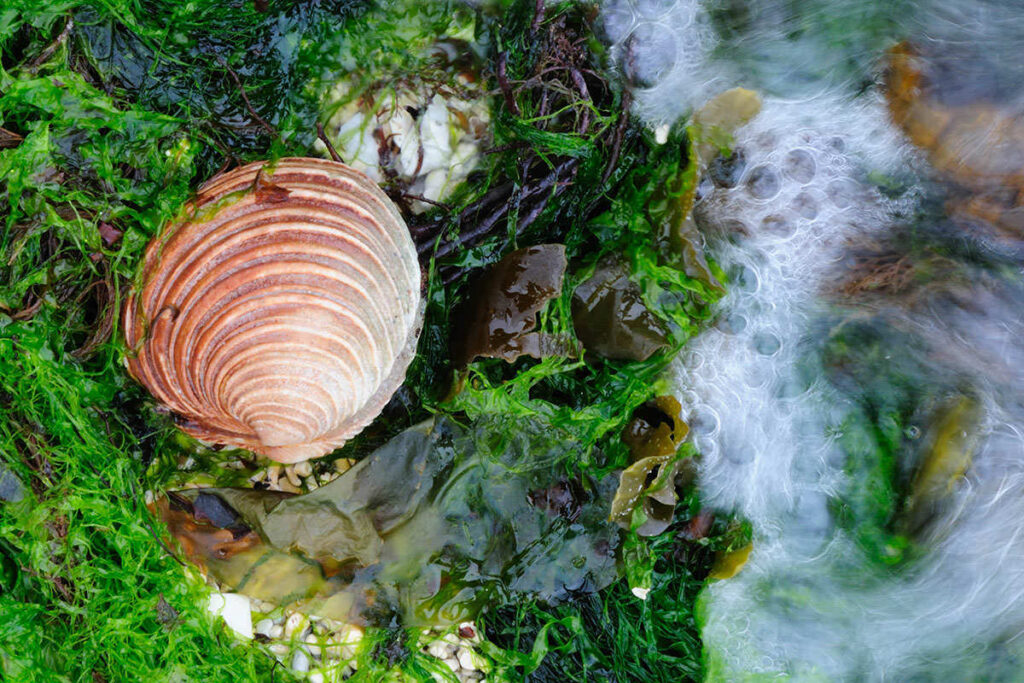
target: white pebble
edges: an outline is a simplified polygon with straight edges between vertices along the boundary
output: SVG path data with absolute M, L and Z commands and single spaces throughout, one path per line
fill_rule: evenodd
M 312 467 L 308 461 L 304 461 L 294 465 L 292 469 L 295 475 L 299 477 L 309 477 L 312 473 Z
M 433 642 L 428 645 L 427 649 L 427 653 L 439 659 L 444 659 L 450 656 L 451 652 L 451 647 L 443 641 L 438 640 Z
M 306 648 L 311 656 L 317 657 L 321 655 L 320 639 L 315 633 L 311 633 L 305 637 L 304 641 L 306 644 Z
M 269 632 L 269 637 L 273 639 L 279 639 L 283 634 L 284 630 L 283 626 L 279 624 L 274 624 Z
M 453 672 L 457 672 L 461 669 L 459 662 L 454 658 L 448 658 L 441 661 L 443 661 Z
M 298 649 L 293 655 L 291 662 L 291 669 L 298 672 L 307 672 L 309 669 L 310 663 L 308 655 L 302 649 Z
M 474 651 L 468 648 L 459 648 L 458 653 L 458 660 L 462 668 L 471 671 L 479 671 L 484 670 L 488 663 L 483 657 Z
M 289 482 L 293 486 L 297 488 L 301 486 L 301 479 L 297 475 L 295 471 L 295 467 L 290 465 L 286 467 L 284 471 L 287 478 Z
M 294 637 L 302 635 L 308 625 L 308 620 L 303 614 L 296 612 L 289 616 L 286 621 L 284 627 L 284 634 L 285 638 L 290 639 Z
M 258 622 L 255 626 L 255 632 L 266 637 L 270 638 L 274 625 L 273 620 L 266 618 Z
M 662 124 L 655 129 L 655 140 L 657 144 L 661 145 L 667 142 L 670 130 L 670 126 L 667 124 Z
M 270 651 L 276 655 L 280 656 L 284 656 L 288 654 L 290 650 L 289 646 L 280 643 L 276 643 L 269 646 Z
M 639 598 L 641 600 L 646 600 L 650 590 L 649 588 L 637 587 L 633 587 L 631 590 L 635 597 Z
M 213 593 L 209 599 L 208 610 L 213 613 L 222 617 L 228 627 L 244 638 L 253 639 L 253 629 L 249 599 L 245 596 L 232 593 Z
M 324 675 L 319 672 L 314 672 L 309 675 L 307 680 L 311 683 L 324 683 Z
M 267 479 L 272 485 L 276 485 L 281 473 L 282 469 L 280 465 L 274 465 L 267 468 L 266 475 L 267 475 Z

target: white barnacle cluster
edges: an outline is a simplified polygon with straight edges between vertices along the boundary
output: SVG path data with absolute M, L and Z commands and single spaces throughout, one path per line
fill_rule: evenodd
M 490 137 L 490 112 L 481 87 L 472 69 L 461 67 L 456 60 L 464 55 L 464 43 L 457 41 L 441 41 L 431 46 L 432 54 L 440 68 L 418 76 L 407 76 L 397 81 L 379 82 L 361 90 L 356 78 L 343 80 L 335 88 L 330 98 L 335 104 L 325 126 L 326 134 L 347 164 L 363 172 L 387 189 L 396 189 L 401 193 L 435 202 L 443 200 L 463 181 L 478 164 L 482 150 Z M 415 200 L 410 203 L 415 212 L 429 208 L 429 202 Z M 318 149 L 326 155 L 326 146 L 318 140 Z

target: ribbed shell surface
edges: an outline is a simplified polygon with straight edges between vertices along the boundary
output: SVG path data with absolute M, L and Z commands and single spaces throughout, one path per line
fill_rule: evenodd
M 372 180 L 343 164 L 319 159 L 287 158 L 273 164 L 257 162 L 214 177 L 201 187 L 196 198 L 148 247 L 139 284 L 126 303 L 124 320 L 130 372 L 180 418 L 178 423 L 187 432 L 203 440 L 243 447 L 282 462 L 297 462 L 333 451 L 371 422 L 403 380 L 413 355 L 421 324 L 420 275 L 415 246 L 397 209 Z

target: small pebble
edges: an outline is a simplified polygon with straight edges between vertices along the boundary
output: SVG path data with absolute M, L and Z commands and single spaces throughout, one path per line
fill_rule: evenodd
M 267 468 L 266 474 L 268 482 L 273 485 L 277 483 L 281 473 L 281 469 L 282 469 L 280 465 L 274 465 Z
M 427 653 L 439 659 L 444 659 L 450 656 L 451 648 L 448 644 L 442 641 L 434 641 L 427 646 Z
M 284 629 L 282 625 L 276 624 L 269 630 L 269 637 L 273 639 L 279 639 L 283 634 Z
M 293 465 L 292 470 L 297 477 L 309 477 L 312 473 L 312 468 L 308 460 Z
M 274 610 L 277 606 L 273 603 L 266 601 L 258 601 L 257 603 L 259 606 L 259 610 L 264 613 L 268 613 Z
M 275 627 L 271 619 L 264 619 L 255 624 L 255 632 L 269 638 L 272 637 L 272 631 Z
M 354 660 L 358 652 L 360 644 L 364 636 L 364 632 L 362 628 L 352 625 L 344 625 L 337 636 L 337 640 L 342 644 L 341 655 L 343 659 L 350 660 Z
M 299 649 L 294 652 L 291 662 L 291 669 L 298 672 L 307 672 L 309 669 L 310 663 L 308 655 L 301 649 Z
M 312 656 L 316 657 L 321 655 L 321 649 L 320 645 L 321 639 L 316 634 L 311 633 L 305 637 L 304 641 L 307 645 L 306 648 Z
M 295 466 L 287 466 L 284 471 L 285 474 L 288 480 L 292 485 L 297 488 L 301 486 L 301 480 L 295 471 Z
M 469 671 L 483 671 L 488 665 L 488 661 L 476 652 L 468 648 L 459 648 L 458 655 L 458 660 L 462 668 Z
M 319 672 L 314 672 L 309 675 L 307 680 L 311 683 L 324 683 L 324 675 Z
M 253 639 L 253 629 L 249 599 L 246 596 L 232 593 L 215 593 L 210 595 L 208 607 L 209 611 L 222 617 L 228 627 L 244 638 Z
M 308 625 L 308 619 L 302 614 L 297 612 L 290 615 L 287 619 L 284 626 L 284 635 L 287 640 L 302 635 Z
M 454 658 L 449 658 L 441 660 L 454 672 L 458 672 L 461 668 L 459 662 Z
M 284 656 L 288 654 L 290 650 L 289 646 L 280 643 L 276 643 L 269 646 L 270 651 L 276 655 L 280 656 Z

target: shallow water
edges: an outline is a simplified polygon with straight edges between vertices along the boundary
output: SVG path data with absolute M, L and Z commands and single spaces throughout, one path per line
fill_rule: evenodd
M 672 122 L 729 87 L 758 89 L 766 101 L 761 114 L 735 134 L 733 157 L 712 162 L 704 175 L 695 212 L 711 254 L 730 276 L 729 293 L 719 305 L 716 324 L 690 343 L 674 365 L 672 378 L 702 456 L 700 487 L 706 504 L 750 519 L 755 549 L 737 577 L 711 584 L 701 600 L 709 679 L 733 681 L 762 674 L 802 680 L 1019 680 L 1024 641 L 1024 500 L 1024 290 L 1021 286 L 1020 234 L 1012 217 L 1021 175 L 980 172 L 993 159 L 1024 167 L 1017 145 L 1024 80 L 1016 53 L 1024 38 L 1024 6 L 1014 3 L 938 0 L 934 2 L 672 2 L 612 0 L 603 6 L 603 28 L 618 67 L 634 87 L 637 113 L 653 127 Z M 899 128 L 884 89 L 887 51 L 902 40 L 919 53 L 927 88 Z M 954 122 L 932 131 L 917 103 Z

